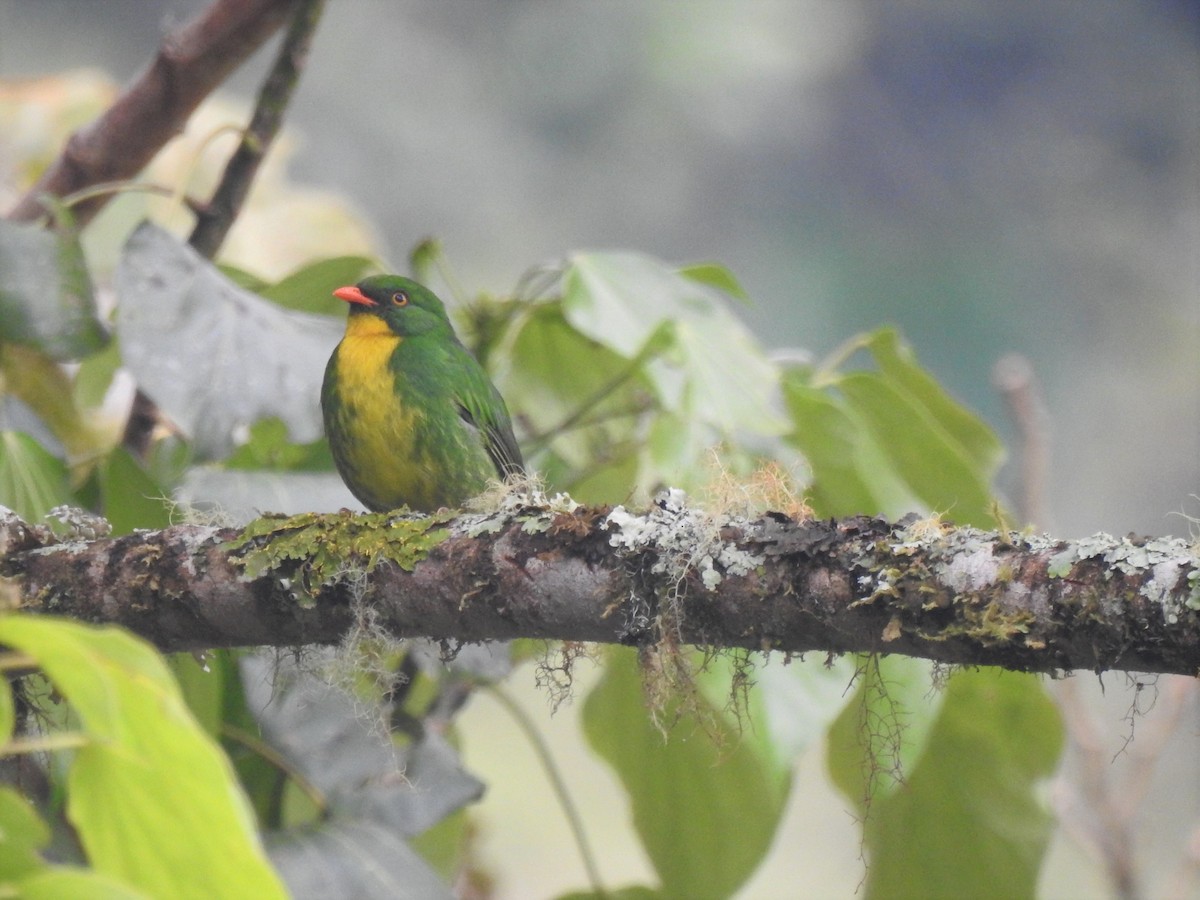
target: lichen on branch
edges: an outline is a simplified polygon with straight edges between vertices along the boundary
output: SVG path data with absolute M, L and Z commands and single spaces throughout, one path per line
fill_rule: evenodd
M 752 519 L 707 513 L 669 492 L 647 510 L 587 506 L 535 492 L 508 494 L 495 510 L 420 517 L 391 514 L 267 517 L 241 530 L 183 525 L 116 538 L 58 541 L 7 512 L 0 516 L 0 576 L 21 609 L 126 625 L 168 650 L 241 645 L 336 643 L 353 624 L 355 604 L 369 604 L 376 624 L 394 637 L 420 636 L 462 642 L 530 638 L 656 646 L 669 628 L 671 643 L 747 650 L 897 653 L 952 663 L 1054 673 L 1076 669 L 1200 673 L 1200 566 L 1195 547 L 1180 538 L 1114 538 L 1103 534 L 1075 542 L 967 528 L 913 516 L 895 523 L 872 517 L 799 521 L 777 513 Z

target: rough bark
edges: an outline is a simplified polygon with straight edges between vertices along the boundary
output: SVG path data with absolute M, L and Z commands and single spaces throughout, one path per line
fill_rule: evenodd
M 399 637 L 418 635 L 460 643 L 521 637 L 629 644 L 672 642 L 759 650 L 900 653 L 951 663 L 1047 672 L 1077 669 L 1200 673 L 1200 567 L 1194 549 L 1179 539 L 1115 539 L 1105 535 L 1074 542 L 988 533 L 926 521 L 861 518 L 797 522 L 773 515 L 752 521 L 712 516 L 666 501 L 637 516 L 622 509 L 524 506 L 488 516 L 462 515 L 438 523 L 420 539 L 396 539 L 397 519 L 342 514 L 303 517 L 312 557 L 272 542 L 297 531 L 299 519 L 278 521 L 275 533 L 250 539 L 236 552 L 228 545 L 244 537 L 242 530 L 184 525 L 122 537 L 59 542 L 10 514 L 0 517 L 0 572 L 20 609 L 126 626 L 166 650 L 245 645 L 290 645 L 337 642 L 369 610 L 373 626 Z M 378 553 L 364 550 L 374 533 L 391 535 Z
M 178 134 L 198 104 L 285 22 L 296 0 L 216 0 L 195 19 L 165 37 L 154 59 L 101 117 L 73 134 L 62 154 L 8 214 L 12 220 L 34 220 L 46 213 L 40 198 L 47 194 L 60 197 L 90 186 L 134 177 L 170 138 Z M 84 225 L 105 205 L 107 195 L 84 201 L 73 208 L 76 223 Z

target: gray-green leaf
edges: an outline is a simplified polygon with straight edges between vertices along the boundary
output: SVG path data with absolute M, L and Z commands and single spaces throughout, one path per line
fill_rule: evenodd
M 124 359 L 141 387 L 192 440 L 199 457 L 219 457 L 228 454 L 236 442 L 235 437 L 259 419 L 275 415 L 287 425 L 293 442 L 309 443 L 323 434 L 318 398 L 324 366 L 340 335 L 342 325 L 332 318 L 288 311 L 236 286 L 200 255 L 157 226 L 144 222 L 128 240 L 115 276 L 119 302 L 117 323 Z

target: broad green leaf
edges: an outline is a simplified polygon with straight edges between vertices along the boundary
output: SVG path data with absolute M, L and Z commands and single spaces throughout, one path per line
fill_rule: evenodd
M 115 277 L 119 302 L 117 322 L 125 362 L 143 390 L 191 437 L 198 457 L 225 457 L 235 444 L 235 435 L 265 417 L 276 416 L 287 425 L 292 440 L 302 444 L 319 439 L 323 431 L 318 400 L 325 365 L 343 330 L 340 320 L 290 311 L 235 286 L 207 261 L 163 230 L 144 222 L 128 241 Z
M 95 432 L 81 416 L 73 398 L 73 384 L 61 365 L 39 350 L 16 344 L 0 345 L 0 361 L 4 389 L 18 398 L 34 412 L 62 444 L 70 460 L 85 460 L 93 456 L 105 446 L 106 438 Z
M 0 341 L 10 341 L 31 346 L 57 360 L 78 359 L 102 347 L 107 339 L 105 330 L 97 318 L 85 261 L 76 234 L 71 230 L 55 231 L 0 219 L 0 331 Z
M 705 262 L 687 265 L 679 269 L 680 274 L 695 281 L 712 287 L 730 296 L 744 301 L 750 299 L 741 284 L 729 269 L 717 263 L 711 262 Z
M 166 493 L 150 476 L 136 459 L 122 447 L 117 447 L 110 452 L 98 470 L 98 476 L 103 513 L 110 523 L 115 536 L 127 534 L 138 528 L 157 529 L 171 525 L 171 501 L 166 497 Z
M 234 652 L 229 650 L 209 650 L 202 654 L 186 653 L 175 653 L 167 657 L 167 663 L 184 699 L 192 713 L 208 733 L 215 737 L 220 737 L 226 700 L 226 668 L 217 662 L 217 658 Z
M 370 273 L 379 270 L 379 264 L 365 256 L 341 256 L 321 260 L 302 267 L 277 283 L 259 290 L 260 295 L 288 309 L 309 313 L 345 318 L 347 304 L 331 295 L 339 287 L 355 284 Z
M 282 824 L 282 796 L 287 777 L 273 762 L 266 760 L 253 746 L 223 734 L 222 743 L 250 800 L 261 828 L 265 830 L 280 828 Z M 215 670 L 222 684 L 220 723 L 232 730 L 257 736 L 259 727 L 255 717 L 247 705 L 243 688 L 239 661 L 246 651 L 223 650 L 210 655 L 207 659 L 209 667 Z
M 949 681 L 941 712 L 930 733 L 923 754 L 899 791 L 879 799 L 866 823 L 865 836 L 869 860 L 866 898 L 1005 898 L 1034 896 L 1038 873 L 1052 833 L 1053 818 L 1038 795 L 1039 785 L 1055 771 L 1063 743 L 1063 730 L 1058 712 L 1036 677 L 986 668 L 958 673 Z
M 4 679 L 0 684 L 0 746 L 9 741 L 13 736 L 15 727 L 15 704 L 11 685 L 8 679 Z
M 51 834 L 48 826 L 29 802 L 15 789 L 7 785 L 0 785 L 0 896 L 4 895 L 5 884 L 43 869 L 45 864 L 38 851 L 49 843 Z
M 224 276 L 237 286 L 254 293 L 260 293 L 271 286 L 270 282 L 246 270 L 224 263 L 218 263 L 217 268 Z
M 72 385 L 72 398 L 77 408 L 94 410 L 103 403 L 116 373 L 122 365 L 119 342 L 112 340 L 101 350 L 86 357 L 81 363 Z
M 66 467 L 62 462 L 44 449 L 37 441 L 25 434 L 11 431 L 0 431 L 0 505 L 7 506 L 28 522 L 38 522 L 50 509 L 70 502 L 71 496 L 68 488 Z
M 603 677 L 586 699 L 583 715 L 585 733 L 592 748 L 613 767 L 628 792 L 636 828 L 660 878 L 664 895 L 697 899 L 729 897 L 754 872 L 771 844 L 787 794 L 788 780 L 772 760 L 761 758 L 752 742 L 740 741 L 736 730 L 701 696 L 696 697 L 714 734 L 708 733 L 695 715 L 683 709 L 671 728 L 666 741 L 647 713 L 635 653 L 623 650 L 609 654 Z
M 76 868 L 54 867 L 21 880 L 18 886 L 19 896 L 23 900 L 151 900 L 151 895 L 135 889 L 124 882 L 95 871 Z
M 868 346 L 882 374 L 926 409 L 932 417 L 973 462 L 982 478 L 990 478 L 1004 459 L 1004 447 L 994 433 L 981 419 L 954 400 L 936 380 L 917 364 L 913 351 L 892 328 L 882 328 L 872 335 Z
M 666 900 L 670 895 L 650 887 L 637 885 L 610 890 L 606 890 L 602 893 L 591 891 L 573 891 L 559 896 L 556 900 Z
M 921 506 L 920 502 L 896 472 L 890 459 L 858 414 L 839 397 L 809 385 L 800 373 L 787 373 L 783 382 L 785 402 L 795 427 L 786 441 L 802 451 L 811 469 L 812 480 L 805 495 L 819 516 L 842 516 L 858 514 L 902 515 Z
M 564 317 L 561 303 L 535 304 L 513 324 L 500 351 L 494 354 L 498 364 L 493 376 L 511 408 L 535 435 L 532 452 L 540 450 L 536 436 L 540 434 L 570 467 L 579 468 L 595 463 L 614 445 L 633 436 L 639 408 L 645 408 L 653 392 L 641 366 L 626 359 L 574 328 Z
M 784 430 L 784 422 L 772 406 L 779 375 L 745 325 L 732 315 L 722 293 L 651 257 L 632 253 L 573 254 L 563 277 L 563 305 L 566 318 L 583 333 L 631 360 L 669 323 L 672 337 L 669 354 L 647 368 L 665 404 L 672 409 L 677 397 L 684 409 L 724 434 L 740 429 L 776 435 Z
M 879 446 L 883 448 L 894 469 L 920 499 L 924 508 L 945 513 L 957 523 L 986 527 L 994 524 L 991 513 L 992 498 L 987 477 L 939 422 L 904 390 L 887 378 L 877 373 L 858 371 L 841 376 L 836 382 L 837 389 L 866 424 Z
M 325 471 L 333 470 L 334 464 L 328 443 L 323 437 L 309 444 L 297 444 L 290 442 L 286 424 L 277 418 L 272 417 L 255 422 L 250 428 L 248 439 L 235 450 L 224 462 L 225 468 L 255 470 L 292 470 Z
M 145 642 L 115 628 L 97 628 L 49 617 L 10 615 L 0 619 L 0 642 L 32 655 L 74 711 L 90 742 L 75 752 L 68 775 L 67 812 L 95 869 L 157 897 L 200 898 L 283 897 L 283 891 L 259 844 L 249 806 L 237 786 L 230 763 L 190 714 L 162 658 Z

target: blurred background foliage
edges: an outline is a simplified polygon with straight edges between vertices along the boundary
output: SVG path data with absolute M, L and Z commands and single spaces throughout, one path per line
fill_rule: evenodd
M 1029 356 L 1043 385 L 1055 442 L 1044 527 L 1062 533 L 1181 530 L 1200 455 L 1198 114 L 1200 18 L 1187 2 L 1005 2 L 507 3 L 356 2 L 329 9 L 290 117 L 289 138 L 275 150 L 219 258 L 227 275 L 289 309 L 340 313 L 312 298 L 371 266 L 419 270 L 450 299 L 471 342 L 486 355 L 538 465 L 584 500 L 643 500 L 661 483 L 704 484 L 706 448 L 721 442 L 734 475 L 748 475 L 759 457 L 779 459 L 822 514 L 937 508 L 965 521 L 988 522 L 989 483 L 1003 456 L 994 437 L 925 377 L 888 323 L 896 324 L 937 379 L 1011 439 L 989 370 L 1009 350 Z M 921 872 L 990 880 L 1019 870 L 1019 894 L 1031 889 L 1051 827 L 1036 796 L 1059 750 L 1058 718 L 1024 679 L 956 679 L 944 697 L 930 698 L 928 667 L 894 660 L 847 705 L 848 672 L 766 665 L 757 675 L 772 734 L 729 761 L 728 784 L 666 797 L 668 805 L 734 795 L 754 804 L 762 830 L 677 832 L 644 806 L 642 711 L 628 666 L 581 673 L 575 691 L 588 700 L 547 719 L 543 694 L 509 678 L 518 702 L 546 733 L 595 840 L 608 884 L 658 881 L 678 895 L 729 888 L 749 897 L 850 894 L 862 876 L 859 829 L 844 808 L 862 795 L 856 708 L 908 733 L 905 770 L 929 793 L 908 795 L 881 781 L 865 845 L 876 861 L 870 892 L 907 884 L 915 897 L 939 890 Z M 150 309 L 142 323 L 118 320 L 121 346 L 89 356 L 73 380 L 27 389 L 38 415 L 8 404 L 0 490 L 28 484 L 31 512 L 74 497 L 97 501 L 121 530 L 166 522 L 161 492 L 241 518 L 261 509 L 333 509 L 353 503 L 296 419 L 231 417 L 201 442 L 163 435 L 145 469 L 117 447 L 135 376 L 157 400 L 174 382 L 155 360 L 197 365 L 212 354 L 195 337 L 212 325 L 181 295 L 179 327 L 154 330 L 154 298 L 124 291 L 119 316 Z M 101 111 L 155 47 L 163 29 L 203 7 L 201 0 L 106 3 L 0 0 L 0 144 L 0 206 L 9 206 L 74 129 Z M 491 786 L 469 829 L 455 832 L 500 896 L 544 896 L 586 883 L 555 804 L 503 704 L 482 693 L 459 720 L 465 761 Z M 1193 732 L 1163 748 L 1163 774 L 1139 815 L 1141 867 L 1152 897 L 1168 890 L 1198 809 Z M 148 180 L 205 197 L 244 117 L 265 56 L 202 110 L 145 174 Z M 81 237 L 102 317 L 112 312 L 124 241 L 144 216 L 178 233 L 190 221 L 176 199 L 137 194 L 121 197 Z M 1013 855 L 900 856 L 885 838 L 941 820 L 946 841 L 979 826 L 978 809 L 947 794 L 962 783 L 995 814 Z M 1038 891 L 1051 898 L 1112 890 L 1063 819 Z M 1137 709 L 1142 684 L 1108 693 L 1102 742 L 1121 751 L 1121 715 Z M 171 249 L 143 250 L 121 261 L 129 280 L 165 264 L 197 268 Z M 213 702 L 212 678 L 175 666 L 194 709 Z M 319 341 L 279 362 L 318 378 L 326 351 Z M 1068 755 L 1054 809 L 1068 810 L 1079 757 Z M 724 861 L 716 873 L 671 863 L 713 840 L 696 858 Z M 170 411 L 183 424 L 206 400 L 192 392 Z M 629 789 L 633 807 L 585 747 L 583 736 Z M 914 446 L 947 481 L 923 477 L 905 449 Z M 212 290 L 230 310 L 250 303 L 231 284 Z M 713 769 L 694 737 L 680 766 Z M 249 378 L 246 359 L 221 359 L 213 372 Z M 584 430 L 560 428 L 580 408 L 596 418 Z M 730 812 L 708 806 L 686 816 L 707 824 Z M 996 714 L 990 734 L 971 723 L 983 706 Z M 900 723 L 880 684 L 909 704 Z M 679 270 L 654 258 L 729 266 Z M 26 362 L 6 359 L 10 391 Z M 1016 485 L 1013 466 L 999 473 L 1001 491 Z M 983 745 L 975 770 L 957 766 Z M 629 248 L 651 256 L 579 250 Z M 1117 760 L 1114 779 L 1138 761 Z
M 821 357 L 852 332 L 890 321 L 899 325 L 933 373 L 1008 438 L 1012 435 L 988 377 L 994 359 L 1013 349 L 1030 357 L 1045 388 L 1055 439 L 1047 528 L 1067 534 L 1179 531 L 1168 517 L 1195 491 L 1200 441 L 1200 364 L 1196 356 L 1200 229 L 1196 181 L 1200 14 L 1185 0 L 918 3 L 914 2 L 590 3 L 358 2 L 326 17 L 290 119 L 298 135 L 289 169 L 305 189 L 289 192 L 267 242 L 253 241 L 254 264 L 268 279 L 289 269 L 291 244 L 308 230 L 286 226 L 319 188 L 348 197 L 375 225 L 373 247 L 395 268 L 426 235 L 442 240 L 463 286 L 494 291 L 513 285 L 530 264 L 579 248 L 634 248 L 673 261 L 717 259 L 736 272 L 755 302 L 742 314 L 769 349 L 801 347 Z M 80 66 L 100 66 L 119 83 L 137 71 L 164 28 L 203 7 L 202 0 L 109 0 L 101 17 L 86 2 L 3 0 L 0 4 L 0 75 L 25 77 Z M 356 243 L 357 226 L 343 221 L 320 238 L 330 256 Z M 248 220 L 231 237 L 224 258 L 245 261 L 239 238 L 257 233 Z M 265 58 L 233 82 L 246 97 L 255 89 Z M 36 123 L 5 127 L 19 141 Z M 87 117 L 74 96 L 75 123 Z

